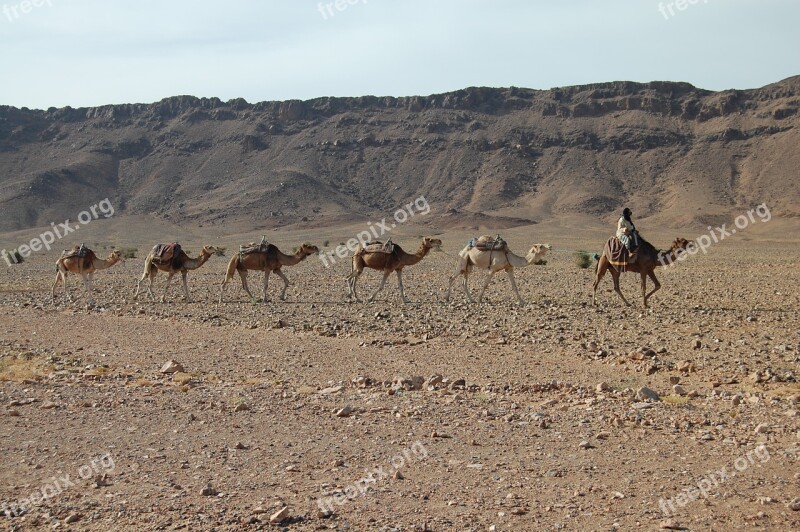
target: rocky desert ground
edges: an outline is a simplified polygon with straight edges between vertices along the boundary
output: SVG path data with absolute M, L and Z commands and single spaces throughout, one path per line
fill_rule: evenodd
M 348 260 L 326 269 L 315 256 L 285 271 L 291 282 L 286 303 L 278 300 L 279 279 L 272 278 L 269 304 L 252 301 L 230 288 L 222 305 L 216 297 L 233 242 L 227 242 L 228 257 L 215 257 L 188 278 L 193 302 L 185 303 L 175 282 L 166 303 L 131 299 L 147 247 L 142 245 L 136 258 L 97 274 L 94 308 L 77 299 L 77 279 L 69 277 L 76 301 L 50 298 L 56 252 L 36 256 L 0 273 L 0 479 L 1 527 L 6 530 L 618 530 L 796 530 L 800 528 L 800 433 L 798 367 L 800 360 L 800 251 L 793 240 L 731 239 L 658 274 L 663 286 L 645 310 L 639 302 L 637 274 L 623 275 L 622 289 L 636 305 L 624 308 L 604 278 L 597 308 L 591 305 L 592 270 L 577 267 L 575 250 L 600 251 L 605 232 L 569 233 L 560 228 L 535 226 L 504 231 L 513 250 L 521 254 L 534 242 L 552 242 L 547 264 L 518 270 L 517 281 L 527 304 L 518 306 L 503 275 L 496 276 L 482 305 L 469 305 L 458 288 L 449 304 L 441 299 L 466 232 L 439 233 L 445 246 L 403 273 L 409 305 L 399 301 L 394 277 L 374 303 L 348 303 L 344 281 Z M 280 233 L 274 240 L 288 250 L 308 235 Z M 379 274 L 367 271 L 360 282 L 362 295 L 377 287 Z M 664 247 L 676 235 L 663 231 L 651 239 Z M 396 240 L 412 250 L 419 239 L 410 233 Z M 471 285 L 477 289 L 483 274 L 476 272 Z M 196 252 L 204 242 L 184 246 Z

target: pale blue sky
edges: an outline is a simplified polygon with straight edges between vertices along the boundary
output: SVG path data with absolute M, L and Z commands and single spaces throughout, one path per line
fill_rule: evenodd
M 754 88 L 800 73 L 800 0 L 698 0 L 679 11 L 676 0 L 348 0 L 338 0 L 342 10 L 319 0 L 26 0 L 0 0 L 0 46 L 3 52 L 0 73 L 0 104 L 38 108 L 158 101 L 164 97 L 182 94 L 228 99 L 242 97 L 251 102 L 333 96 L 433 94 L 474 86 L 515 86 L 545 89 L 556 86 L 619 80 L 647 81 L 656 80 L 687 81 L 705 89 Z

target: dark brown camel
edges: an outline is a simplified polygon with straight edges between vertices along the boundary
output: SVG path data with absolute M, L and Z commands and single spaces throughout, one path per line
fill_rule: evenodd
M 645 308 L 648 307 L 648 300 L 661 286 L 653 271 L 659 266 L 667 266 L 673 264 L 678 257 L 680 250 L 686 251 L 691 242 L 683 238 L 676 238 L 671 247 L 668 251 L 658 250 L 639 235 L 640 244 L 638 250 L 636 262 L 624 267 L 624 272 L 639 273 L 641 277 L 641 289 Z M 596 297 L 597 287 L 607 271 L 611 273 L 615 290 L 626 305 L 631 306 L 621 291 L 619 285 L 620 267 L 610 264 L 609 245 L 606 245 L 602 255 L 598 260 L 595 271 L 596 275 L 594 283 L 593 305 L 597 304 Z M 654 287 L 648 294 L 646 290 L 647 277 L 651 277 Z
M 226 276 L 221 286 L 219 300 L 221 304 L 226 284 L 233 278 L 234 273 L 238 271 L 242 283 L 242 287 L 252 299 L 253 295 L 248 287 L 247 280 L 248 270 L 264 271 L 263 290 L 263 302 L 267 302 L 268 279 L 271 272 L 275 272 L 284 282 L 284 287 L 280 297 L 282 301 L 286 300 L 286 291 L 289 285 L 289 281 L 281 269 L 284 266 L 293 266 L 306 259 L 310 255 L 319 253 L 318 247 L 307 243 L 302 243 L 295 254 L 289 255 L 283 254 L 274 244 L 268 244 L 265 251 L 258 251 L 246 254 L 236 254 L 230 259 L 226 272 Z
M 349 293 L 352 298 L 360 302 L 356 292 L 357 280 L 365 267 L 381 271 L 383 275 L 380 286 L 372 295 L 368 301 L 372 302 L 376 296 L 384 287 L 386 281 L 393 271 L 397 273 L 400 295 L 404 303 L 410 302 L 404 294 L 404 289 L 402 281 L 402 269 L 406 266 L 410 266 L 418 263 L 427 255 L 432 248 L 440 249 L 442 244 L 440 239 L 424 237 L 416 254 L 410 254 L 404 251 L 399 245 L 395 244 L 391 253 L 368 253 L 359 245 L 352 260 L 352 270 L 346 279 L 348 283 Z

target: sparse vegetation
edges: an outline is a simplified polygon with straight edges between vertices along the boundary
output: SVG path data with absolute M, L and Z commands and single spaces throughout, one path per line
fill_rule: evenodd
M 125 248 L 120 248 L 120 251 L 125 259 L 132 259 L 136 258 L 136 253 L 137 255 L 138 250 L 137 248 L 123 247 Z
M 330 242 L 329 240 L 324 240 L 323 245 L 323 247 L 328 247 Z
M 216 249 L 215 256 L 224 257 L 226 252 L 226 249 L 228 248 L 222 247 L 217 247 Z
M 588 269 L 592 265 L 593 259 L 592 255 L 586 251 L 580 250 L 575 253 L 575 262 L 577 266 L 581 269 Z

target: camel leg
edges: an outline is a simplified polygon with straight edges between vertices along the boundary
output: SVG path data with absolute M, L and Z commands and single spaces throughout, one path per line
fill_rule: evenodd
M 620 297 L 626 305 L 626 306 L 630 306 L 630 304 L 625 297 L 620 288 L 619 280 L 620 278 L 620 272 L 612 268 L 609 273 L 611 273 L 615 291 Z
M 274 272 L 284 281 L 284 286 L 280 297 L 281 301 L 286 301 L 286 292 L 289 286 L 289 280 L 281 270 L 282 269 L 279 269 Z
M 152 301 L 156 301 L 155 295 L 153 291 L 154 280 L 157 273 L 157 269 L 156 271 L 151 270 L 149 274 L 149 278 L 148 287 L 147 285 L 149 295 Z
M 369 297 L 368 302 L 373 302 L 378 293 L 382 291 L 384 287 L 386 281 L 391 272 L 387 271 L 388 272 L 384 272 L 381 282 L 377 290 Z
M 491 281 L 493 277 L 496 272 L 493 271 L 489 273 L 489 274 L 486 278 L 479 294 L 478 301 L 478 303 L 481 303 L 483 298 L 484 292 L 488 285 Z
M 174 275 L 174 272 L 169 272 L 168 275 L 166 282 L 165 289 L 162 297 L 161 300 L 162 303 L 165 302 L 167 293 L 168 293 L 170 283 Z
M 467 268 L 464 273 L 464 276 L 462 280 L 462 285 L 464 289 L 465 295 L 469 304 L 474 302 L 471 295 L 469 288 L 469 278 L 470 272 Z
M 187 279 L 188 273 L 187 271 L 182 271 L 181 273 L 182 283 L 184 291 L 185 296 L 185 300 L 187 303 L 190 302 L 190 298 Z
M 60 280 L 61 280 L 62 272 L 59 270 L 57 270 L 57 273 L 55 281 L 53 285 L 52 292 L 52 297 L 54 301 L 56 297 L 56 289 Z
M 404 293 L 404 287 L 402 281 L 402 270 L 397 269 L 399 270 L 396 271 L 398 282 L 398 286 L 401 297 L 401 298 L 405 304 L 410 302 L 406 297 Z
M 246 292 L 252 301 L 254 298 L 247 282 L 247 270 L 239 271 L 241 282 L 240 292 L 242 288 Z
M 361 302 L 357 295 L 357 280 L 361 274 L 363 270 L 355 270 L 347 277 L 348 283 L 349 293 L 352 298 L 357 302 Z
M 87 300 L 87 304 L 92 305 L 94 304 L 93 295 L 93 273 L 84 275 L 84 289 L 86 294 Z
M 449 302 L 451 293 L 452 285 L 457 278 L 463 274 L 465 274 L 465 272 L 459 271 L 449 278 L 448 287 L 448 288 L 445 295 L 445 301 Z
M 507 269 L 506 272 L 513 291 L 516 296 L 518 300 L 520 305 L 525 305 L 525 302 L 520 295 L 516 283 L 514 274 L 513 269 Z
M 605 262 L 605 258 L 601 257 L 598 261 L 596 268 L 595 279 L 593 286 L 593 305 L 596 306 L 597 304 L 596 295 L 597 289 L 606 272 L 608 268 L 608 264 Z
M 661 284 L 656 277 L 654 271 L 651 271 L 646 274 L 650 277 L 654 284 L 654 288 L 650 292 L 644 296 L 644 306 L 647 307 L 649 298 L 657 291 L 661 288 Z M 644 285 L 644 276 L 643 274 L 643 287 Z
M 266 269 L 264 274 L 263 287 L 263 297 L 262 302 L 267 303 L 268 301 L 268 294 L 267 296 L 269 278 L 271 271 L 270 269 Z

